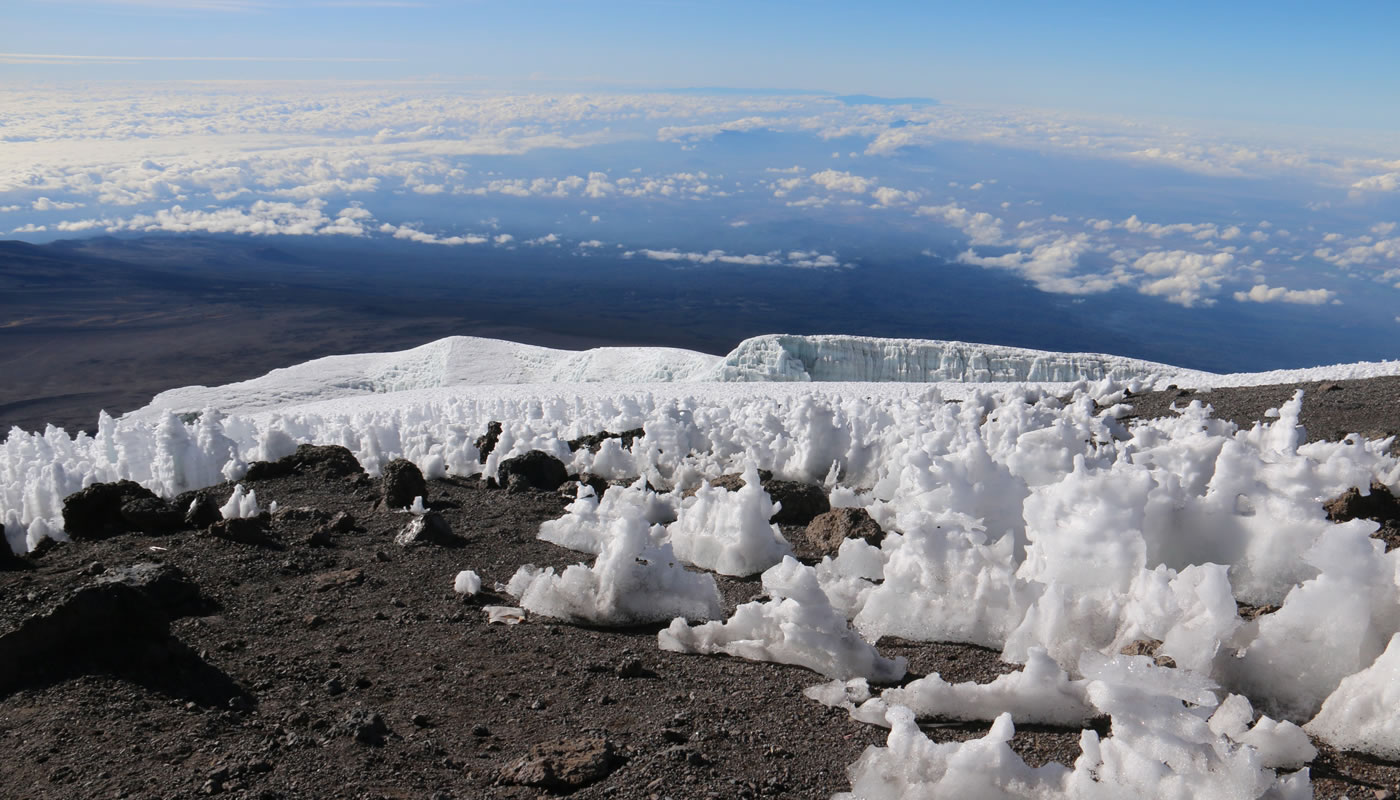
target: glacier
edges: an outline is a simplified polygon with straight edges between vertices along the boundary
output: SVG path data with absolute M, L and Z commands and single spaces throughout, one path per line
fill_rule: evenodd
M 1069 382 L 1079 380 L 1122 379 L 1157 374 L 1201 374 L 1164 364 L 1103 354 L 1065 353 L 951 341 L 883 338 L 836 335 L 766 335 L 743 340 L 712 373 L 712 379 L 726 381 L 849 381 L 872 382 Z

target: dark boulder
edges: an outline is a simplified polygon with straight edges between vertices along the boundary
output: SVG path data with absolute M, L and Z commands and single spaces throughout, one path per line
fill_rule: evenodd
M 103 539 L 125 532 L 128 528 L 122 517 L 122 509 L 129 502 L 141 499 L 158 500 L 157 496 L 150 490 L 132 481 L 122 480 L 112 483 L 95 483 L 65 498 L 62 512 L 65 530 L 72 539 Z
M 568 478 L 568 471 L 560 460 L 542 451 L 534 450 L 522 455 L 503 460 L 498 467 L 499 482 L 512 490 L 556 491 Z
M 398 509 L 409 507 L 417 497 L 427 497 L 427 486 L 421 470 L 413 463 L 405 459 L 394 459 L 384 467 L 382 475 L 382 488 L 386 504 L 389 508 Z
M 167 533 L 179 530 L 185 526 L 185 512 L 173 505 L 155 497 L 141 497 L 127 501 L 121 506 L 120 513 L 121 520 L 127 529 L 149 533 Z
M 127 657 L 148 647 L 164 645 L 170 638 L 169 619 L 159 605 L 145 592 L 120 581 L 83 587 L 73 593 L 48 613 L 29 617 L 15 630 L 0 638 L 0 695 L 4 695 L 45 674 L 69 672 L 90 665 L 106 668 L 114 660 Z
M 1383 524 L 1390 521 L 1400 522 L 1400 503 L 1387 487 L 1375 480 L 1370 485 L 1368 494 L 1362 495 L 1360 489 L 1355 487 L 1349 489 L 1339 496 L 1323 504 L 1329 519 L 1335 522 L 1344 522 L 1356 519 L 1370 519 Z
M 204 615 L 213 609 L 213 605 L 201 595 L 199 588 L 176 566 L 154 562 L 139 562 L 128 566 L 104 571 L 95 581 L 95 585 L 121 584 L 136 589 L 150 598 L 171 618 Z
M 293 454 L 272 462 L 256 462 L 250 466 L 243 480 L 255 481 L 294 475 L 308 475 L 324 478 L 339 478 L 352 476 L 363 473 L 363 468 L 353 454 L 347 448 L 337 445 L 316 445 L 304 444 L 299 446 Z
M 860 538 L 872 545 L 878 546 L 883 539 L 884 533 L 878 523 L 862 508 L 851 508 L 844 507 L 833 509 L 817 516 L 809 523 L 806 529 L 807 538 L 814 549 L 821 555 L 836 556 L 840 546 L 847 538 Z
M 775 479 L 769 470 L 759 470 L 761 486 L 773 501 L 780 503 L 781 507 L 770 521 L 780 524 L 804 525 L 810 522 L 817 516 L 831 510 L 829 499 L 821 487 L 811 484 Z M 746 485 L 740 473 L 730 473 L 711 480 L 710 485 L 730 491 L 737 491 Z

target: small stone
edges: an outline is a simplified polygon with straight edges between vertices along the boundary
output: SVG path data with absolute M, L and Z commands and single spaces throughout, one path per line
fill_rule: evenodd
M 629 658 L 620 663 L 616 670 L 616 674 L 621 678 L 630 678 L 655 677 L 655 673 L 645 667 L 639 659 L 633 658 Z
M 304 617 L 304 623 L 308 629 L 316 629 L 323 626 L 326 622 L 325 618 L 318 614 L 312 614 Z
M 533 745 L 527 756 L 503 769 L 499 777 L 500 783 L 531 786 L 558 793 L 568 793 L 600 781 L 623 764 L 627 760 L 608 739 L 596 737 L 577 738 Z
M 332 696 L 337 696 L 345 692 L 345 688 L 342 682 L 337 678 L 332 678 L 323 683 L 323 687 L 328 694 Z
M 345 588 L 363 583 L 365 578 L 363 570 L 355 568 L 316 575 L 313 579 L 314 591 L 323 592 L 338 588 Z
M 471 734 L 476 737 L 488 737 L 491 733 L 488 727 L 483 724 L 475 724 L 471 730 Z
M 457 547 L 464 544 L 465 540 L 453 533 L 449 524 L 439 513 L 430 511 L 425 514 L 413 516 L 396 537 L 395 543 L 403 547 L 423 545 L 433 545 L 447 547 Z
M 389 730 L 380 714 L 362 709 L 355 709 L 346 716 L 342 723 L 342 728 L 352 734 L 356 741 L 367 746 L 382 746 Z
M 411 723 L 416 727 L 421 728 L 427 728 L 432 726 L 430 718 L 422 713 L 416 713 L 410 719 Z

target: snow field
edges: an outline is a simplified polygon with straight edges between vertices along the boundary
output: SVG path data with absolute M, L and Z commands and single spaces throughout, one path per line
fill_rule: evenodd
M 578 470 L 640 479 L 599 499 L 582 490 L 565 517 L 542 527 L 540 536 L 598 557 L 560 572 L 522 568 L 509 584 L 523 607 L 535 613 L 600 624 L 710 620 L 701 626 L 671 622 L 658 639 L 665 647 L 803 664 L 829 677 L 887 682 L 903 672 L 870 646 L 881 634 L 991 646 L 1026 670 L 986 686 L 949 685 L 933 676 L 867 700 L 859 686 L 842 685 L 838 701 L 891 728 L 888 746 L 870 750 L 851 768 L 855 797 L 992 796 L 1031 797 L 1307 797 L 1307 773 L 1283 774 L 1308 759 L 1298 724 L 1331 743 L 1396 758 L 1400 731 L 1389 716 L 1400 660 L 1400 550 L 1387 554 L 1367 521 L 1332 524 L 1320 501 L 1374 480 L 1400 491 L 1400 465 L 1382 441 L 1301 442 L 1299 395 L 1268 422 L 1240 431 L 1195 402 L 1170 419 L 1124 423 L 1123 384 L 1107 380 L 1077 385 L 1068 403 L 1046 388 L 973 389 L 955 403 L 928 386 L 808 385 L 800 390 L 694 385 L 659 390 L 612 386 L 592 393 L 560 387 L 469 387 L 327 402 L 247 416 L 206 411 L 196 419 L 102 419 L 97 435 L 18 434 L 0 445 L 0 508 L 12 546 L 22 551 L 47 534 L 61 539 L 61 499 L 91 482 L 131 478 L 164 495 L 241 476 L 251 461 L 279 458 L 304 442 L 346 445 L 372 474 L 397 456 L 437 474 L 493 474 L 502 459 L 539 448 Z M 813 568 L 788 559 L 767 518 L 774 508 L 754 479 L 739 493 L 704 486 L 705 478 L 759 467 L 785 479 L 826 484 L 835 505 L 862 505 L 888 532 L 879 548 L 854 540 Z M 1076 764 L 1029 769 L 1005 744 L 1017 722 L 1082 723 L 1087 714 L 1112 718 L 1111 737 L 1085 728 Z M 725 621 L 711 575 L 684 569 L 687 562 L 718 571 L 762 575 L 769 600 L 744 605 Z M 965 744 L 934 744 L 916 727 L 917 714 L 996 720 L 988 736 Z M 570 452 L 565 442 L 582 434 L 639 428 L 647 433 L 631 445 Z M 1125 645 L 1155 639 L 1177 669 L 1118 653 Z M 504 423 L 498 446 L 483 466 L 473 443 L 491 419 Z M 1282 607 L 1253 621 L 1240 616 L 1235 602 Z M 650 492 L 645 485 L 695 492 Z

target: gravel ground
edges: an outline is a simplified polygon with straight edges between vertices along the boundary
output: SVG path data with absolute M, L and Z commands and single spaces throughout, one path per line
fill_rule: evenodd
M 466 601 L 450 590 L 457 570 L 475 569 L 488 589 L 526 563 L 561 568 L 586 557 L 535 539 L 539 522 L 561 515 L 568 500 L 558 493 L 501 491 L 461 478 L 429 482 L 429 503 L 462 539 L 459 546 L 399 547 L 393 540 L 407 516 L 381 508 L 378 481 L 293 475 L 246 482 L 262 502 L 353 515 L 355 528 L 312 539 L 317 523 L 288 517 L 275 522 L 262 543 L 241 543 L 196 530 L 163 536 L 135 534 L 53 547 L 0 571 L 0 633 L 12 632 L 84 588 L 144 561 L 176 567 L 199 592 L 170 614 L 169 638 L 124 630 L 71 642 L 41 664 L 16 664 L 13 634 L 0 643 L 0 795 L 31 798 L 174 798 L 218 794 L 242 798 L 537 798 L 561 791 L 507 783 L 534 774 L 518 767 L 552 749 L 556 764 L 596 770 L 595 781 L 572 793 L 576 798 L 822 798 L 849 788 L 845 770 L 869 744 L 883 744 L 884 732 L 802 697 L 801 690 L 824 679 L 801 668 L 660 652 L 653 627 L 624 630 L 591 629 L 534 617 L 518 625 L 488 624 L 482 605 L 514 603 L 491 593 Z M 1400 432 L 1400 379 L 1341 382 L 1335 390 L 1308 384 L 1303 419 L 1311 438 Z M 949 680 L 986 682 L 1015 668 L 982 647 L 884 639 L 882 653 L 909 657 L 912 677 L 936 671 Z M 1325 748 L 1312 767 L 1317 797 L 1361 796 L 1398 786 L 1400 766 Z M 1292 387 L 1257 387 L 1178 396 L 1175 390 L 1132 398 L 1139 415 L 1158 416 L 1173 403 L 1197 396 L 1236 421 L 1252 420 L 1292 395 Z M 1079 731 L 1026 726 L 1011 743 L 1030 763 L 1074 762 Z M 762 593 L 758 580 L 718 579 L 728 610 Z M 928 723 L 928 735 L 943 741 L 982 736 L 988 725 Z M 784 527 L 802 553 L 801 528 Z M 232 489 L 226 485 L 208 491 L 222 502 Z

